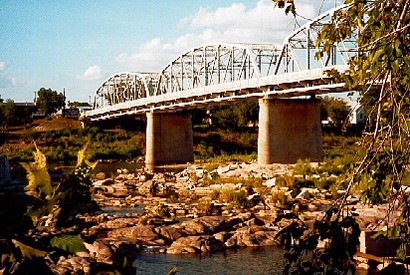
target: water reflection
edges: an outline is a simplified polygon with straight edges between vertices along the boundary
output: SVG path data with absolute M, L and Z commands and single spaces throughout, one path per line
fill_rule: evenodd
M 175 265 L 178 269 L 177 275 L 190 274 L 281 274 L 283 266 L 283 256 L 285 252 L 282 248 L 276 247 L 264 247 L 260 248 L 246 248 L 235 250 L 229 250 L 223 253 L 216 253 L 209 255 L 202 256 L 194 255 L 181 255 L 153 254 L 139 255 L 136 259 L 137 275 L 146 274 L 166 274 Z

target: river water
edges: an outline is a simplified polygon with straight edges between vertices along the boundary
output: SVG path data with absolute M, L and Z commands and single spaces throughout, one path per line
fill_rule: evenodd
M 200 274 L 281 274 L 283 269 L 284 263 L 283 256 L 286 251 L 278 247 L 263 247 L 259 248 L 244 248 L 236 250 L 228 250 L 222 253 L 214 253 L 210 255 L 187 255 L 151 254 L 145 254 L 137 256 L 136 261 L 137 271 L 137 275 L 154 274 L 166 274 L 170 271 L 172 267 L 176 266 L 178 270 L 177 275 Z
M 135 262 L 137 270 L 136 275 L 143 275 L 150 274 L 157 275 L 165 275 L 174 267 L 178 269 L 177 275 L 208 274 L 217 275 L 222 274 L 226 275 L 233 274 L 237 275 L 260 274 L 282 274 L 284 263 L 284 254 L 287 252 L 283 248 L 275 246 L 270 247 L 244 248 L 233 250 L 228 250 L 223 252 L 203 255 L 193 255 L 189 254 L 177 255 L 173 255 L 162 253 L 144 253 L 136 256 Z M 107 173 L 113 173 L 118 169 L 127 169 L 132 172 L 135 168 L 140 168 L 142 164 L 128 163 L 121 163 L 114 165 L 111 163 L 100 163 L 96 172 L 103 171 Z M 121 216 L 128 212 L 122 209 L 110 208 L 105 208 L 104 212 Z M 158 172 L 183 170 L 180 167 L 167 167 L 160 168 Z M 355 275 L 364 275 L 368 272 L 361 270 L 357 270 Z M 135 207 L 135 212 L 139 213 L 143 211 L 143 206 Z

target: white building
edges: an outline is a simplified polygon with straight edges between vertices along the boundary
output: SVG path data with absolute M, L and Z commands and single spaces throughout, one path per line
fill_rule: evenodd
M 349 120 L 350 124 L 355 125 L 359 125 L 364 124 L 366 119 L 365 115 L 365 111 L 363 107 L 357 100 L 351 99 L 347 99 L 347 105 L 350 107 L 351 111 L 349 115 Z

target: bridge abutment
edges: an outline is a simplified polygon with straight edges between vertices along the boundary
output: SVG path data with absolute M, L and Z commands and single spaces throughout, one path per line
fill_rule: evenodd
M 147 112 L 146 145 L 146 151 L 145 164 L 149 167 L 166 164 L 179 164 L 193 161 L 193 145 L 192 122 L 191 115 L 185 114 Z
M 258 164 L 285 163 L 294 163 L 299 159 L 309 159 L 312 161 L 321 161 L 323 157 L 321 134 L 320 113 L 320 101 L 316 99 L 259 99 L 259 123 L 258 146 Z

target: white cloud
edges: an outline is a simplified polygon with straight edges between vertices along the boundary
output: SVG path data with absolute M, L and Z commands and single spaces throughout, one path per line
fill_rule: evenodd
M 94 66 L 91 66 L 82 74 L 77 75 L 78 80 L 79 79 L 86 80 L 97 80 L 102 78 L 102 72 L 101 68 L 97 65 L 92 65 Z
M 195 47 L 203 44 L 222 43 L 274 43 L 280 45 L 285 37 L 292 33 L 294 24 L 292 16 L 286 16 L 282 9 L 275 9 L 272 0 L 259 0 L 255 7 L 249 8 L 241 3 L 235 3 L 228 7 L 219 8 L 214 10 L 202 6 L 195 14 L 181 19 L 176 27 L 181 31 L 186 33 L 171 42 L 164 42 L 159 38 L 155 38 L 139 47 L 134 53 L 121 53 L 116 58 L 117 62 L 125 65 L 130 69 L 134 71 L 159 71 L 179 55 Z M 298 2 L 297 10 L 304 16 L 308 18 L 314 17 L 314 13 L 313 4 L 306 2 Z
M 0 71 L 2 71 L 6 69 L 6 62 L 0 61 Z

